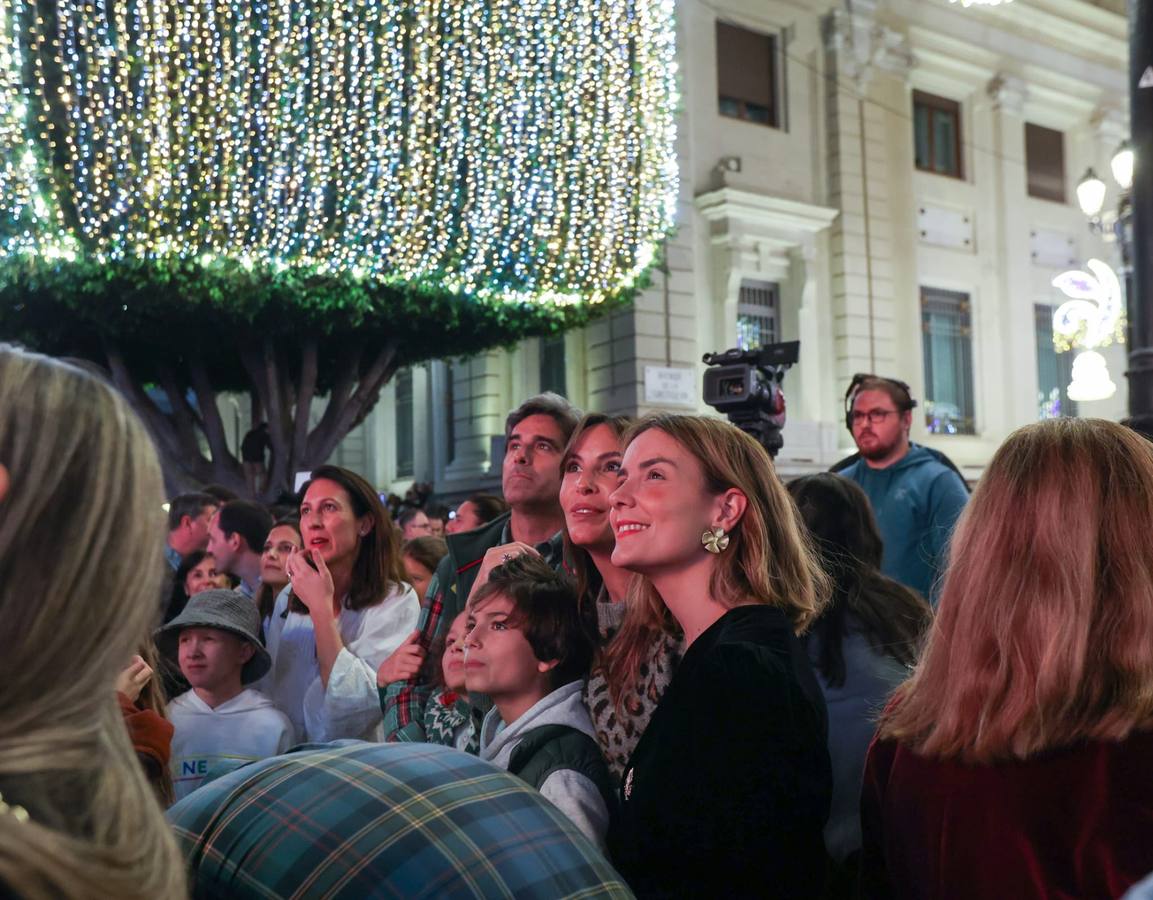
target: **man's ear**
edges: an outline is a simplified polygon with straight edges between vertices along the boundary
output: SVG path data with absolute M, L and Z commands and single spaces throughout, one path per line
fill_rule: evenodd
M 248 641 L 244 641 L 240 654 L 240 658 L 242 665 L 247 663 L 255 656 L 255 648 L 252 643 Z
M 247 549 L 247 542 L 238 531 L 231 534 L 226 536 L 226 542 L 234 553 L 240 553 Z
M 736 488 L 730 488 L 717 498 L 717 503 L 712 528 L 721 527 L 727 532 L 732 531 L 743 517 L 748 505 L 748 498 L 742 491 Z
M 559 660 L 554 660 L 548 661 L 538 661 L 538 671 L 542 674 L 546 674 L 559 665 Z

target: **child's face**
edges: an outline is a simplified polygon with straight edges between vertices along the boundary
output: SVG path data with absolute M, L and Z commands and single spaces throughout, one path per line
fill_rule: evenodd
M 495 701 L 541 690 L 547 694 L 549 664 L 538 660 L 522 631 L 508 624 L 515 610 L 510 599 L 498 594 L 477 606 L 470 606 L 467 612 L 467 634 L 465 640 L 465 680 L 468 691 L 489 694 Z
M 448 632 L 444 652 L 442 656 L 442 671 L 446 689 L 458 692 L 465 689 L 465 672 L 464 665 L 465 639 L 467 628 L 467 612 L 462 612 L 453 621 Z
M 252 657 L 254 650 L 246 640 L 225 630 L 205 627 L 191 627 L 181 630 L 178 641 L 178 659 L 181 671 L 191 686 L 212 691 L 234 686 L 239 683 L 243 666 Z

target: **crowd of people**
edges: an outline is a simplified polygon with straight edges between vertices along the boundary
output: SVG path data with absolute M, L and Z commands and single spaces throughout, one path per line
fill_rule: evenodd
M 359 474 L 331 465 L 314 470 L 292 509 L 268 509 L 215 488 L 170 498 L 164 529 L 159 468 L 145 431 L 113 389 L 70 365 L 0 346 L 0 607 L 7 623 L 0 663 L 0 893 L 18 896 L 402 896 L 907 898 L 1120 897 L 1153 871 L 1153 778 L 1144 762 L 1153 747 L 1153 553 L 1139 537 L 1153 527 L 1153 445 L 1123 426 L 1099 420 L 1055 419 L 1020 428 L 997 451 L 973 492 L 947 457 L 909 441 L 915 399 L 903 381 L 862 374 L 847 389 L 844 421 L 859 452 L 827 472 L 783 482 L 760 443 L 717 417 L 582 415 L 557 394 L 533 396 L 508 414 L 500 494 L 474 494 L 450 510 L 419 490 L 387 503 Z

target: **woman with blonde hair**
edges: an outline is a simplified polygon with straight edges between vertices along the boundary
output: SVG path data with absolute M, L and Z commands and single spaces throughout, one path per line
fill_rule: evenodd
M 34 898 L 84 897 L 167 898 L 185 895 L 183 862 L 128 737 L 115 692 L 116 679 L 148 636 L 163 581 L 164 494 L 156 454 L 140 422 L 112 389 L 81 369 L 0 344 L 0 550 L 0 779 L 0 894 Z
M 921 662 L 885 711 L 866 765 L 862 805 L 864 894 L 875 897 L 992 898 L 1117 897 L 1153 868 L 1153 590 L 1153 445 L 1123 426 L 1100 420 L 1054 419 L 1019 429 L 1003 443 L 987 469 L 955 531 L 935 621 Z
M 793 503 L 776 476 L 770 457 L 754 439 L 720 419 L 663 415 L 644 420 L 629 433 L 610 516 L 616 539 L 611 563 L 644 576 L 632 585 L 625 623 L 607 651 L 610 686 L 631 684 L 657 636 L 677 627 L 684 637 L 685 654 L 625 769 L 619 815 L 608 836 L 613 860 L 639 896 L 814 897 L 821 891 L 824 869 L 823 826 L 829 810 L 831 782 L 823 698 L 798 636 L 826 603 L 829 583 L 810 552 Z

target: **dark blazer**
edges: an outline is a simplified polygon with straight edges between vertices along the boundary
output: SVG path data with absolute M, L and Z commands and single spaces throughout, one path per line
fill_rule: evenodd
M 638 896 L 807 898 L 820 896 L 824 870 L 823 826 L 828 815 L 832 788 L 824 701 L 804 650 L 783 611 L 760 605 L 731 609 L 689 647 L 625 771 L 619 812 L 609 831 L 611 858 Z
M 1120 897 L 1131 885 L 1153 870 L 1153 734 L 1144 731 L 1119 742 L 1092 741 L 1025 760 L 988 765 L 966 765 L 955 761 L 926 758 L 891 740 L 875 740 L 867 758 L 862 797 L 862 897 L 951 900 L 1082 900 Z

